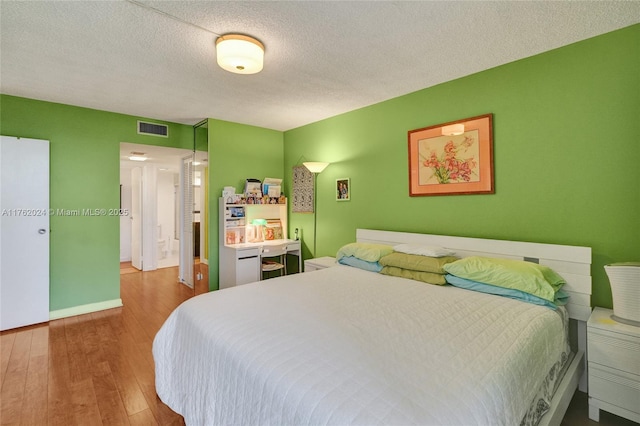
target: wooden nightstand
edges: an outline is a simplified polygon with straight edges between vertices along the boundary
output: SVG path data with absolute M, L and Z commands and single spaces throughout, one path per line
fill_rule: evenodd
M 308 272 L 327 268 L 332 267 L 337 265 L 335 257 L 322 257 L 318 258 L 308 259 L 304 261 L 304 272 Z
M 598 422 L 601 409 L 636 422 L 640 422 L 640 327 L 619 323 L 611 319 L 612 310 L 601 308 L 595 308 L 590 317 L 587 326 L 589 397 L 589 418 Z

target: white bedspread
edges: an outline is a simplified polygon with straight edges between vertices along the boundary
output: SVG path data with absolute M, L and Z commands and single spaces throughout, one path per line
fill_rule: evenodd
M 161 400 L 184 417 L 187 425 L 322 425 L 370 424 L 399 425 L 518 425 L 550 367 L 556 362 L 564 347 L 563 325 L 559 315 L 550 309 L 505 298 L 382 275 L 344 266 L 279 278 L 205 294 L 186 301 L 173 312 L 155 338 L 153 349 L 156 367 L 156 389 Z

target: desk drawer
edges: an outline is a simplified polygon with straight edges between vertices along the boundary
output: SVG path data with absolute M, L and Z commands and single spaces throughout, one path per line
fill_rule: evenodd
M 248 258 L 257 257 L 260 255 L 260 248 L 258 247 L 254 247 L 256 248 L 238 249 L 236 251 L 236 259 L 244 259 Z
M 294 242 L 288 243 L 286 249 L 288 252 L 292 251 L 296 251 L 301 249 L 301 245 L 299 241 L 298 242 Z

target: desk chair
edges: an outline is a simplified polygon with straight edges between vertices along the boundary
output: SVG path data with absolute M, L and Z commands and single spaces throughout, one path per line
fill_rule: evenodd
M 274 271 L 280 271 L 280 277 L 286 274 L 287 244 L 282 244 L 280 245 L 266 245 L 262 247 L 261 264 L 261 280 L 265 279 L 265 273 L 268 279 L 268 273 Z

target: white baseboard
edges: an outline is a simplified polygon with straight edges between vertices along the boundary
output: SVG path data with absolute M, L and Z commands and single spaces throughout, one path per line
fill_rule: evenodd
M 116 299 L 100 302 L 76 306 L 74 307 L 62 309 L 54 311 L 50 311 L 49 315 L 49 319 L 52 320 L 64 318 L 79 315 L 90 313 L 123 306 L 122 301 L 119 297 L 118 299 Z
M 208 261 L 208 259 L 201 259 L 200 262 L 207 265 L 209 264 Z

